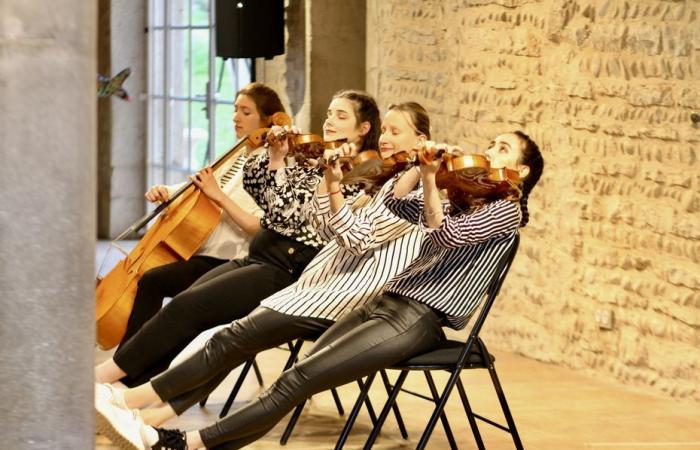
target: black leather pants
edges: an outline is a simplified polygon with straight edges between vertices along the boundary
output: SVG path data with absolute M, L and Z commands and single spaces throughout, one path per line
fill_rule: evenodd
M 308 357 L 283 373 L 279 379 L 260 397 L 209 427 L 199 430 L 205 446 L 211 449 L 236 449 L 248 444 L 263 435 L 299 403 L 314 394 L 330 388 L 348 383 L 417 354 L 425 352 L 439 343 L 444 337 L 442 330 L 443 319 L 429 307 L 409 298 L 383 295 L 371 303 L 349 314 L 334 325 L 319 339 Z
M 264 299 L 294 282 L 318 250 L 266 229 L 261 229 L 251 242 L 248 257 L 223 264 L 208 272 L 189 288 L 175 297 L 149 320 L 127 341 L 122 344 L 114 356 L 115 363 L 127 374 L 131 385 L 146 382 L 167 368 L 171 361 L 201 332 L 218 325 L 226 324 L 249 314 Z
M 177 414 L 181 414 L 215 389 L 231 370 L 262 351 L 298 338 L 315 339 L 331 326 L 334 322 L 329 320 L 283 314 L 264 307 L 257 307 L 247 316 L 232 323 L 212 336 L 203 348 L 178 365 L 151 380 L 151 384 L 161 400 L 168 402 Z

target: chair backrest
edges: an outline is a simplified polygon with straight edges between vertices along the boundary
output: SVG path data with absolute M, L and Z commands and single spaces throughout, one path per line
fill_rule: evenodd
M 512 264 L 518 249 L 520 240 L 520 235 L 516 231 L 513 243 L 508 251 L 503 254 L 494 272 L 493 278 L 487 287 L 486 298 L 468 336 L 467 340 L 457 362 L 457 367 L 462 367 L 468 359 L 468 357 L 473 347 L 479 341 L 479 334 L 489 312 L 501 288 L 503 282 Z M 488 359 L 488 355 L 484 354 L 483 357 Z M 485 352 L 482 346 L 481 351 Z

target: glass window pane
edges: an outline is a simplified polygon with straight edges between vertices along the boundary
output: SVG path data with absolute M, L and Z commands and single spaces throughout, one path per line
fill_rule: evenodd
M 251 75 L 252 63 L 251 59 L 232 59 L 233 70 L 231 76 L 233 80 L 233 92 L 235 93 L 243 87 L 251 82 Z
M 208 139 L 209 135 L 208 128 L 208 120 L 206 116 L 205 102 L 191 102 L 192 125 L 189 132 L 192 138 L 190 150 L 191 156 L 191 170 L 194 172 L 209 164 L 208 153 Z
M 237 139 L 236 138 L 232 120 L 234 107 L 228 104 L 216 104 L 216 129 L 215 152 L 217 158 L 229 150 L 235 143 Z
M 165 53 L 164 38 L 164 30 L 153 30 L 153 43 L 150 58 L 151 58 L 150 71 L 152 75 L 152 94 L 163 96 L 164 94 L 164 57 Z
M 150 140 L 148 162 L 149 169 L 148 173 L 147 186 L 149 187 L 155 184 L 164 184 L 165 182 L 163 167 L 164 161 L 164 156 L 163 133 L 164 128 L 163 105 L 163 100 L 157 99 L 151 99 L 150 108 L 150 125 L 149 136 Z
M 209 79 L 209 30 L 192 30 L 192 96 L 199 99 L 206 99 L 207 83 Z
M 224 61 L 222 58 L 216 58 L 216 74 L 217 78 L 216 83 L 216 96 L 217 100 L 235 101 L 235 94 L 244 86 L 250 82 L 250 70 L 241 70 L 247 67 L 246 60 L 238 59 L 228 59 Z M 221 69 L 223 63 L 223 73 Z
M 170 85 L 169 94 L 178 97 L 189 97 L 189 68 L 190 60 L 189 56 L 190 42 L 190 30 L 170 30 L 170 74 L 169 81 Z
M 150 22 L 152 26 L 164 26 L 164 8 L 166 0 L 151 0 L 151 12 L 150 14 L 151 18 Z
M 169 152 L 167 162 L 170 169 L 179 170 L 183 173 L 190 173 L 190 158 L 188 141 L 189 119 L 188 103 L 183 101 L 173 100 L 169 102 L 170 108 L 169 140 L 168 147 Z
M 191 0 L 192 4 L 192 25 L 209 25 L 210 22 L 209 17 L 209 0 Z
M 190 10 L 189 5 L 189 0 L 169 0 L 169 13 L 170 17 L 169 24 L 177 26 L 185 25 L 189 25 L 189 14 Z

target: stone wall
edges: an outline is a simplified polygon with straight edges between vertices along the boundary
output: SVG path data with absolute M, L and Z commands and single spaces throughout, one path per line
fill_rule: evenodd
M 486 336 L 492 346 L 674 396 L 700 401 L 700 176 L 697 145 L 700 138 L 700 125 L 692 123 L 691 113 L 700 113 L 700 1 L 565 0 L 367 0 L 367 88 L 377 96 L 381 106 L 404 100 L 418 100 L 431 111 L 435 138 L 471 148 L 483 148 L 497 132 L 522 128 L 540 144 L 546 159 L 545 175 L 531 197 L 531 225 L 524 231 L 520 253 L 486 327 Z

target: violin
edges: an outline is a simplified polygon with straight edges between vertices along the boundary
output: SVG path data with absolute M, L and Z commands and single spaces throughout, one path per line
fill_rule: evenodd
M 398 152 L 386 158 L 381 158 L 381 153 L 375 150 L 365 150 L 357 155 L 342 178 L 341 183 L 346 185 L 361 184 L 367 189 L 371 190 L 382 185 L 396 174 L 403 170 L 412 162 L 408 152 L 404 151 Z
M 324 141 L 321 136 L 314 134 L 300 134 L 287 132 L 283 132 L 276 135 L 269 133 L 266 137 L 266 143 L 273 145 L 278 144 L 281 140 L 286 139 L 289 145 L 289 149 L 288 156 L 292 156 L 303 162 L 309 159 L 320 160 L 325 150 L 338 148 L 343 144 L 347 142 L 347 139 L 341 139 L 333 141 Z
M 466 202 L 471 203 L 476 199 L 484 199 L 489 200 L 497 198 L 503 198 L 516 201 L 521 195 L 521 181 L 517 171 L 506 168 L 492 168 L 487 158 L 481 154 L 471 154 L 457 155 L 448 153 L 444 149 L 426 148 L 418 151 L 416 159 L 421 164 L 428 164 L 439 158 L 442 162 L 436 175 L 436 184 L 438 188 L 447 190 L 451 199 L 458 199 L 460 203 Z
M 168 199 L 122 232 L 114 241 L 118 241 L 142 228 L 152 219 L 159 216 L 157 221 L 151 226 L 131 252 L 123 259 L 103 278 L 97 277 L 95 317 L 97 324 L 97 340 L 100 348 L 109 349 L 119 344 L 124 336 L 135 298 L 139 280 L 147 270 L 180 260 L 187 260 L 198 250 L 221 219 L 221 209 L 208 199 L 190 180 Z M 257 148 L 263 143 L 270 128 L 261 128 L 243 138 L 231 149 L 209 167 L 216 169 L 235 159 L 244 148 Z M 274 125 L 282 126 L 291 124 L 291 120 L 285 113 L 276 113 L 271 118 Z

